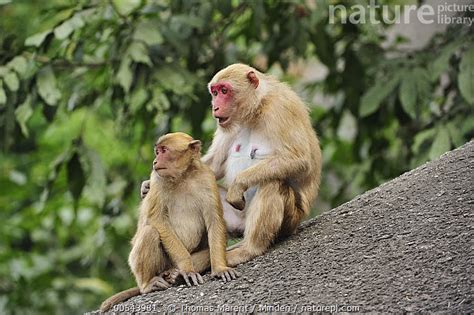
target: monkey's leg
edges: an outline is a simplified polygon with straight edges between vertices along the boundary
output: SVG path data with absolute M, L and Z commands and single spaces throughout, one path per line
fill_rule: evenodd
M 118 293 L 104 301 L 101 306 L 101 311 L 105 312 L 115 305 L 135 296 L 153 291 L 167 289 L 170 285 L 161 277 L 155 275 L 163 270 L 168 263 L 160 245 L 159 233 L 147 225 L 134 237 L 133 246 L 129 256 L 129 264 L 134 275 L 138 286 Z
M 129 264 L 134 275 L 141 293 L 148 293 L 155 290 L 165 289 L 170 286 L 160 277 L 155 277 L 160 273 L 169 265 L 167 258 L 162 248 L 160 240 L 160 236 L 157 230 L 150 226 L 144 226 L 140 237 L 134 244 L 129 257 Z
M 297 195 L 291 187 L 287 185 L 281 185 L 280 190 L 281 194 L 285 201 L 285 208 L 284 217 L 279 235 L 280 238 L 284 238 L 289 236 L 293 234 L 302 220 L 306 215 L 304 210 L 302 209 L 301 200 L 298 200 Z
M 286 201 L 285 199 L 286 195 L 281 193 L 281 184 L 278 180 L 263 184 L 259 187 L 255 196 L 251 202 L 247 211 L 246 224 L 245 229 L 244 238 L 240 246 L 227 252 L 227 261 L 229 266 L 235 266 L 241 263 L 251 260 L 251 259 L 264 253 L 276 238 L 282 226 L 284 216 Z
M 196 272 L 201 273 L 209 269 L 211 265 L 210 264 L 210 253 L 209 249 L 205 249 L 200 251 L 199 251 L 192 254 L 191 256 Z

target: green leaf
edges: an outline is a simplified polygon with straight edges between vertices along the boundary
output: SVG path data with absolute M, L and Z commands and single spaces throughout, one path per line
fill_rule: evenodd
M 86 181 L 84 171 L 80 162 L 80 157 L 78 152 L 76 151 L 71 157 L 67 164 L 67 178 L 68 188 L 72 195 L 77 205 Z
M 80 289 L 84 289 L 92 291 L 95 294 L 105 294 L 109 295 L 113 292 L 113 288 L 106 282 L 98 278 L 81 278 L 76 280 L 75 281 L 75 286 Z
M 84 26 L 85 24 L 84 22 L 79 15 L 76 14 L 71 18 L 55 28 L 54 31 L 55 37 L 60 40 L 67 38 L 68 36 L 76 30 Z
M 119 13 L 121 15 L 126 16 L 133 12 L 134 11 L 140 6 L 142 1 L 140 0 L 114 0 L 112 1 L 116 9 Z
M 406 74 L 402 76 L 401 83 L 399 91 L 399 96 L 402 106 L 404 110 L 412 119 L 416 119 L 416 106 L 417 94 L 416 83 L 415 78 L 411 72 L 407 72 Z
M 164 92 L 159 89 L 153 89 L 153 94 L 152 99 L 148 102 L 146 107 L 149 112 L 153 111 L 153 109 L 157 109 L 159 112 L 170 109 L 170 104 L 169 100 L 166 96 Z
M 119 70 L 116 75 L 118 83 L 122 86 L 125 92 L 128 93 L 132 84 L 133 74 L 130 68 L 130 66 L 131 62 L 130 57 L 126 56 L 121 60 L 121 62 Z
M 440 155 L 450 150 L 451 148 L 449 133 L 447 129 L 443 127 L 438 128 L 438 129 L 437 133 L 430 150 L 429 156 L 431 160 L 437 159 Z
M 89 167 L 87 185 L 85 189 L 87 197 L 90 201 L 94 203 L 100 208 L 104 205 L 106 198 L 107 191 L 106 180 L 106 171 L 103 164 L 102 160 L 99 154 L 94 150 L 90 148 L 84 148 L 84 151 L 82 157 L 86 160 Z
M 49 171 L 46 184 L 43 185 L 44 188 L 40 196 L 38 204 L 35 206 L 35 210 L 38 214 L 44 210 L 47 199 L 48 200 L 52 185 L 56 180 L 63 165 L 69 158 L 71 154 L 71 150 L 68 148 L 57 156 L 53 162 L 49 166 Z
M 0 105 L 2 105 L 6 104 L 7 98 L 5 92 L 3 88 L 3 82 L 4 81 L 0 80 Z
M 19 81 L 17 75 L 13 72 L 9 72 L 4 78 L 5 83 L 10 90 L 10 91 L 15 92 L 19 89 Z
M 428 71 L 422 68 L 415 68 L 413 71 L 413 76 L 416 83 L 417 95 L 417 108 L 420 113 L 422 107 L 427 105 L 431 98 L 432 93 L 432 89 L 429 76 Z
M 452 143 L 457 147 L 461 146 L 466 141 L 464 141 L 461 129 L 457 126 L 455 122 L 451 121 L 453 122 L 449 122 L 446 126 L 449 132 L 450 138 Z
M 188 73 L 183 72 L 181 68 L 172 66 L 163 66 L 158 69 L 154 74 L 156 78 L 160 84 L 165 90 L 169 90 L 178 95 L 187 95 L 192 94 L 193 88 L 192 75 Z M 188 81 L 184 80 L 188 77 Z
M 7 67 L 1 66 L 0 67 L 0 77 L 4 77 L 5 76 L 9 73 L 9 69 Z
M 138 24 L 136 28 L 133 36 L 134 40 L 138 41 L 142 41 L 148 45 L 150 46 L 159 44 L 158 45 L 163 43 L 163 38 L 160 32 L 157 24 L 150 22 L 142 22 Z
M 27 121 L 29 120 L 33 113 L 33 110 L 31 106 L 31 100 L 29 96 L 28 96 L 24 103 L 19 106 L 15 111 L 15 113 L 16 119 L 20 126 L 22 133 L 25 137 L 28 137 L 29 135 L 28 129 L 26 125 Z
M 130 100 L 130 110 L 133 114 L 140 110 L 144 103 L 147 99 L 148 95 L 147 91 L 143 88 L 138 88 L 140 89 L 135 89 L 136 91 L 131 95 Z
M 148 65 L 149 66 L 153 66 L 149 57 L 147 48 L 144 43 L 135 41 L 128 47 L 128 52 L 132 59 L 134 61 L 138 63 L 143 63 Z
M 232 11 L 233 10 L 231 1 L 218 1 L 217 3 L 216 1 L 217 8 L 221 13 L 224 17 L 225 16 L 229 15 Z
M 424 143 L 431 139 L 435 136 L 436 132 L 437 131 L 433 128 L 425 130 L 424 130 L 416 134 L 413 145 L 411 147 L 412 152 L 416 154 L 414 155 L 419 155 L 420 151 L 420 149 Z
M 61 219 L 63 225 L 64 224 L 66 226 L 70 226 L 74 219 L 74 212 L 72 208 L 70 207 L 64 207 L 60 209 L 59 208 L 58 215 Z
M 205 25 L 205 21 L 200 17 L 195 15 L 189 14 L 183 15 L 185 14 L 182 14 L 178 15 L 174 15 L 173 17 L 173 21 L 178 24 L 184 25 L 201 30 Z
M 440 54 L 439 55 L 433 62 L 430 66 L 430 75 L 431 81 L 433 81 L 437 80 L 442 73 L 449 67 L 449 61 L 451 57 L 454 53 L 459 48 L 460 42 L 455 42 L 443 48 Z
M 470 133 L 474 131 L 474 115 L 468 115 L 470 116 L 464 118 L 459 127 L 460 127 L 462 134 L 466 134 Z
M 458 76 L 458 83 L 461 94 L 464 98 L 469 104 L 474 105 L 474 46 L 464 54 L 460 63 L 460 72 Z
M 25 57 L 21 56 L 17 56 L 13 58 L 7 65 L 9 68 L 14 70 L 21 76 L 25 75 L 25 74 L 27 70 L 27 61 Z
M 25 40 L 25 45 L 28 46 L 34 46 L 38 47 L 41 46 L 41 45 L 45 39 L 51 32 L 51 30 L 46 31 L 41 33 L 38 33 L 29 37 Z
M 38 72 L 37 76 L 37 80 L 36 84 L 37 84 L 38 91 L 43 100 L 49 105 L 54 106 L 57 104 L 61 97 L 61 93 L 57 87 L 56 79 L 51 66 L 46 66 Z
M 359 113 L 360 117 L 365 117 L 375 112 L 380 106 L 382 102 L 395 88 L 399 82 L 400 78 L 400 74 L 396 73 L 388 82 L 378 82 L 363 95 L 361 99 L 360 104 Z

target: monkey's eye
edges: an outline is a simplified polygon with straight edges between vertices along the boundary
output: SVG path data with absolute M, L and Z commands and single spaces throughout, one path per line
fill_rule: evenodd
M 157 155 L 161 153 L 162 153 L 162 154 L 167 152 L 167 148 L 165 147 L 157 147 L 156 152 Z
M 218 92 L 219 91 L 215 90 L 211 92 L 213 93 L 212 94 L 215 96 L 217 96 Z
M 222 94 L 227 94 L 228 90 L 228 89 L 224 87 L 223 86 L 221 90 Z

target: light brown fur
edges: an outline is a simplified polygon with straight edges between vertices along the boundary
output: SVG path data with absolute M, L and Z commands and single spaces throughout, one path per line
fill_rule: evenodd
M 318 138 L 312 127 L 307 108 L 298 96 L 285 84 L 246 65 L 234 64 L 218 72 L 209 83 L 209 89 L 225 82 L 233 87 L 232 101 L 228 103 L 213 103 L 213 112 L 216 118 L 219 111 L 223 111 L 224 115 L 230 119 L 224 127 L 219 126 L 215 133 L 211 147 L 202 159 L 212 168 L 218 180 L 222 178 L 229 183 L 226 199 L 230 205 L 224 205 L 225 210 L 238 211 L 229 206 L 245 210 L 244 240 L 227 251 L 227 262 L 232 266 L 249 260 L 265 252 L 276 239 L 293 233 L 300 222 L 309 212 L 319 190 L 322 160 Z M 253 145 L 254 138 L 257 144 L 270 153 L 256 160 L 252 157 L 250 161 L 252 165 L 242 170 L 237 168 L 229 164 L 230 153 L 240 152 L 240 141 Z M 256 194 L 248 204 L 243 194 L 251 187 L 256 188 Z M 256 82 L 249 79 L 256 76 Z M 253 72 L 251 78 L 248 72 Z M 238 148 L 233 147 L 238 142 Z
M 167 151 L 156 157 L 150 179 L 150 189 L 141 203 L 137 231 L 131 242 L 132 246 L 128 262 L 139 287 L 126 290 L 111 297 L 102 304 L 101 311 L 106 311 L 116 304 L 136 295 L 168 288 L 180 274 L 190 286 L 189 277 L 194 284 L 202 283 L 202 277 L 198 274 L 211 266 L 213 276 L 222 278 L 225 282 L 239 275 L 227 265 L 225 253 L 226 233 L 222 206 L 215 178 L 210 168 L 200 161 L 200 142 L 183 133 L 173 133 L 161 137 L 157 143 L 157 147 L 165 147 Z

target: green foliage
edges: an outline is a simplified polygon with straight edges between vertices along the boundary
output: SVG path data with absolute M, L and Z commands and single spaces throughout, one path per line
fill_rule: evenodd
M 461 93 L 465 99 L 469 104 L 474 105 L 474 46 L 468 51 L 466 52 L 462 59 L 460 63 L 460 71 L 458 76 L 458 80 L 459 88 Z
M 135 229 L 140 182 L 147 178 L 153 156 L 152 145 L 157 136 L 170 131 L 186 131 L 209 145 L 215 125 L 210 115 L 207 83 L 215 72 L 233 62 L 251 63 L 292 83 L 308 101 L 314 126 L 321 138 L 324 160 L 321 194 L 314 213 L 339 204 L 470 139 L 474 135 L 473 36 L 468 27 L 457 26 L 435 37 L 425 49 L 414 52 L 398 51 L 395 45 L 384 49 L 384 25 L 328 24 L 328 1 L 262 1 L 211 0 L 207 1 L 69 1 L 57 0 L 45 2 L 14 2 L 0 5 L 0 170 L 0 218 L 4 224 L 0 230 L 0 313 L 76 313 L 96 308 L 102 299 L 116 291 L 132 286 L 133 280 L 127 267 L 128 243 Z M 298 64 L 319 62 L 328 72 L 324 79 L 302 83 Z

